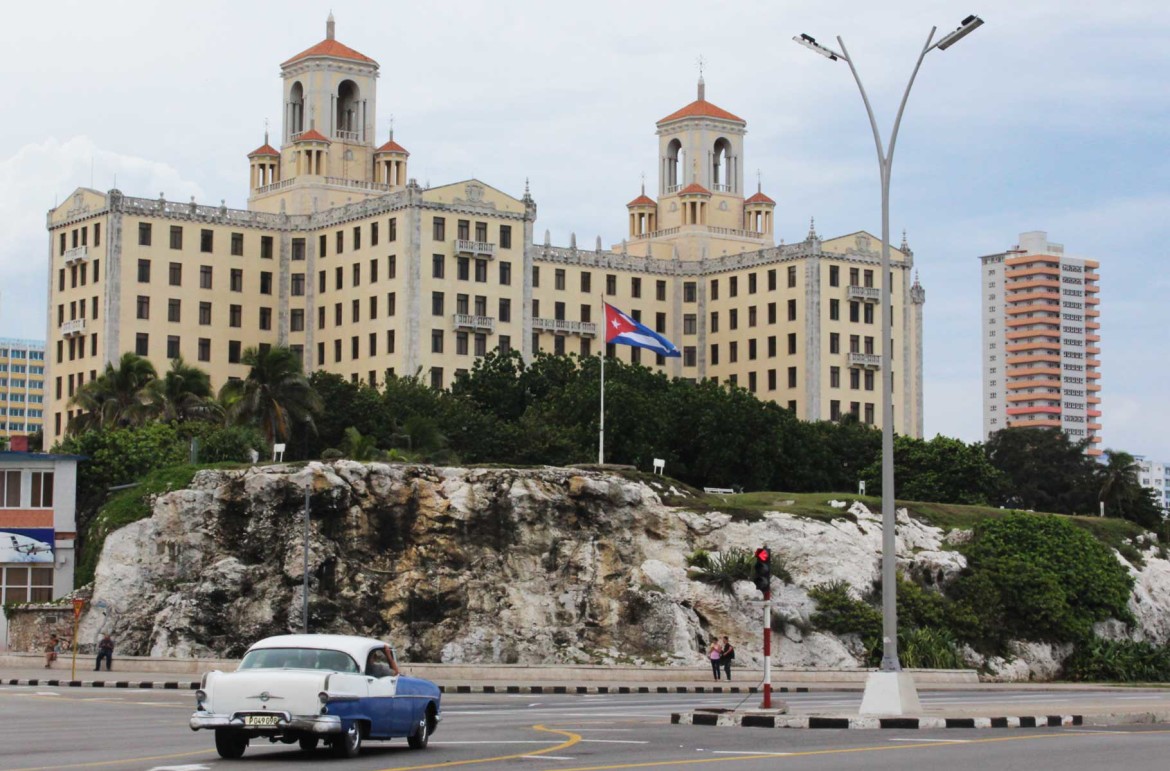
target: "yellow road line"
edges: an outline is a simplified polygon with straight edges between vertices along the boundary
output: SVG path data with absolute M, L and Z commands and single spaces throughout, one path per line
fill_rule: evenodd
M 405 766 L 385 769 L 381 771 L 417 771 L 423 769 L 448 768 L 458 766 L 503 761 L 545 755 L 566 749 L 580 742 L 583 737 L 570 731 L 546 727 L 540 724 L 532 726 L 532 730 L 558 734 L 569 737 L 566 741 L 560 744 L 536 751 L 484 758 L 450 761 L 428 764 Z
M 967 740 L 961 744 L 955 743 L 949 744 L 931 743 L 900 745 L 881 745 L 864 747 L 788 752 L 784 755 L 775 756 L 777 760 L 785 760 L 802 757 L 870 752 L 880 752 L 903 751 L 917 749 L 941 749 L 997 742 L 1022 741 L 1041 739 L 1072 738 L 1079 738 L 1090 734 L 1055 733 L 1034 735 Z M 727 763 L 739 761 L 760 761 L 763 756 L 756 755 L 736 755 L 713 758 L 691 758 L 630 763 L 558 768 L 558 771 L 609 771 L 615 769 L 649 768 L 658 766 L 679 765 L 693 765 L 715 763 Z M 1136 735 L 1159 734 L 1170 733 L 1169 730 L 1132 732 Z

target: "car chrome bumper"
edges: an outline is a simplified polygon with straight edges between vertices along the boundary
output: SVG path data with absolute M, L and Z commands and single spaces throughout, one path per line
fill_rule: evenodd
M 321 715 L 295 716 L 274 726 L 246 726 L 242 718 L 224 714 L 216 714 L 208 712 L 194 712 L 189 721 L 190 730 L 229 728 L 237 728 L 260 733 L 283 733 L 291 731 L 318 734 L 343 733 L 341 718 L 334 715 Z

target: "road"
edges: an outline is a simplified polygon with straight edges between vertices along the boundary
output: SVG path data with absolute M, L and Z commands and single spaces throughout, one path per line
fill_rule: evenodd
M 307 754 L 290 745 L 254 744 L 241 761 L 224 761 L 215 754 L 211 735 L 191 732 L 186 726 L 193 700 L 189 692 L 136 690 L 109 691 L 70 688 L 0 687 L 0 769 L 83 769 L 188 770 L 243 768 L 259 769 L 336 767 L 359 771 L 443 768 L 596 771 L 615 769 L 732 769 L 739 771 L 770 769 L 890 769 L 946 767 L 950 771 L 992 768 L 1067 771 L 1105 768 L 1164 769 L 1170 749 L 1170 725 L 1028 729 L 919 731 L 879 730 L 782 730 L 677 726 L 669 724 L 669 713 L 701 706 L 736 706 L 744 697 L 705 695 L 602 695 L 598 696 L 444 695 L 444 721 L 426 751 L 410 751 L 403 741 L 367 744 L 360 758 L 336 761 L 323 753 Z M 1014 692 L 947 691 L 922 694 L 928 708 L 955 704 L 971 710 L 982 702 L 1019 705 L 1018 714 L 1043 714 L 1068 695 L 1033 690 Z M 821 712 L 855 710 L 861 694 L 836 691 L 790 695 L 793 709 Z M 1170 692 L 1135 695 L 1116 691 L 1091 691 L 1077 696 L 1126 711 L 1139 699 L 1170 704 Z

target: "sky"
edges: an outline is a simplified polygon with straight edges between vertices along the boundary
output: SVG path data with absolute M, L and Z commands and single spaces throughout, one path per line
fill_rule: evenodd
M 1059 0 L 887 0 L 883 3 L 792 0 L 714 4 L 690 0 L 574 3 L 449 0 L 443 3 L 286 0 L 279 5 L 204 0 L 200 3 L 58 2 L 6 7 L 9 40 L 0 50 L 6 107 L 0 162 L 0 337 L 45 337 L 47 293 L 46 212 L 79 186 L 240 207 L 247 205 L 248 152 L 261 144 L 266 119 L 278 137 L 282 102 L 278 63 L 321 40 L 332 8 L 340 41 L 380 62 L 377 132 L 384 137 L 394 116 L 395 138 L 410 151 L 410 175 L 431 186 L 475 177 L 519 197 L 528 178 L 538 206 L 537 241 L 549 229 L 554 244 L 616 242 L 626 235 L 625 203 L 637 195 L 643 172 L 653 193 L 657 151 L 654 122 L 694 99 L 701 55 L 708 100 L 747 120 L 744 167 L 776 202 L 777 234 L 788 242 L 803 240 L 813 216 L 822 238 L 864 229 L 880 235 L 880 188 L 872 134 L 847 64 L 824 59 L 790 40 L 802 32 L 830 45 L 843 36 L 887 136 L 908 76 L 932 26 L 944 34 L 973 12 L 987 23 L 957 45 L 927 55 L 902 122 L 893 165 L 891 219 L 896 244 L 905 229 L 925 289 L 925 433 L 981 440 L 979 256 L 1012 248 L 1023 231 L 1044 230 L 1071 255 L 1100 260 L 1104 446 L 1170 461 L 1170 356 L 1157 353 L 1170 316 L 1170 273 L 1156 266 L 1170 257 L 1170 16 L 1153 0 L 1071 3 Z

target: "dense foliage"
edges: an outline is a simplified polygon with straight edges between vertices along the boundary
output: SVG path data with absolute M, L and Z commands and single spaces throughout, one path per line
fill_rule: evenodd
M 1150 643 L 1125 640 L 1106 640 L 1094 638 L 1077 646 L 1064 665 L 1064 678 L 1077 681 L 1168 682 L 1170 678 L 1170 645 L 1155 645 Z

